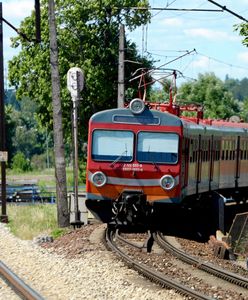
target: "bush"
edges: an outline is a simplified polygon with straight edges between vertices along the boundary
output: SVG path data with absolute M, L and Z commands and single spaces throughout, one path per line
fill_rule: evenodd
M 31 159 L 31 166 L 33 170 L 43 170 L 47 168 L 48 168 L 48 164 L 47 159 L 49 160 L 49 168 L 54 167 L 54 162 L 53 157 L 50 152 L 48 157 L 47 158 L 47 153 L 43 153 L 41 154 L 35 154 Z
M 17 152 L 13 158 L 12 163 L 12 169 L 14 169 L 16 171 L 25 171 L 23 172 L 29 171 L 31 170 L 31 166 L 30 162 L 25 156 L 22 152 Z

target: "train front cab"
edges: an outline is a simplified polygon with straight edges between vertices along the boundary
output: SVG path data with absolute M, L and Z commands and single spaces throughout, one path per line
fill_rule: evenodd
M 182 125 L 181 119 L 168 113 L 164 113 L 157 111 L 151 111 L 146 108 L 138 114 L 129 109 L 116 109 L 97 113 L 91 118 L 89 128 L 87 175 L 86 189 L 87 193 L 86 205 L 97 218 L 107 223 L 122 223 L 126 225 L 130 224 L 134 225 L 138 223 L 147 225 L 151 222 L 158 223 L 160 215 L 163 222 L 167 217 L 171 219 L 171 214 L 167 212 L 165 216 L 165 204 L 179 206 L 181 188 L 179 176 L 180 172 L 180 160 Z

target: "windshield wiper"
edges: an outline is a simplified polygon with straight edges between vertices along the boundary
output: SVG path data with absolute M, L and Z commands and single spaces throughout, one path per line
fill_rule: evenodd
M 149 161 L 150 159 L 153 164 L 156 170 L 157 168 L 158 172 L 160 170 L 156 162 L 154 161 L 152 156 L 153 156 L 150 151 L 150 145 L 148 149 Z
M 115 165 L 118 161 L 120 161 L 125 154 L 127 155 L 127 148 L 124 152 L 123 150 L 123 154 L 122 152 L 121 155 L 116 158 L 110 165 L 111 167 Z

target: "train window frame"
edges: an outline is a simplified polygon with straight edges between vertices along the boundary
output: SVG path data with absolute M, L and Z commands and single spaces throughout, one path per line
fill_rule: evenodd
M 166 132 L 156 131 L 146 131 L 142 130 L 138 132 L 137 131 L 136 146 L 136 160 L 141 163 L 150 164 L 152 163 L 166 165 L 174 165 L 178 164 L 179 160 L 180 152 L 180 143 L 181 143 L 179 134 L 175 132 L 171 132 L 167 131 Z M 171 157 L 173 157 L 172 155 L 173 153 L 177 155 L 176 160 L 174 161 L 161 161 L 163 160 L 157 161 L 159 160 L 154 159 L 154 156 L 150 158 L 152 159 L 146 160 L 139 157 L 139 147 L 140 135 L 144 133 L 152 134 L 156 134 L 173 135 L 177 137 L 177 153 L 173 152 L 174 153 L 166 152 L 161 153 L 161 155 L 164 154 L 171 154 Z M 161 152 L 153 152 L 152 154 L 156 153 L 160 153 Z M 146 151 L 142 151 L 144 155 L 145 152 Z
M 101 128 L 97 128 L 92 131 L 91 150 L 91 158 L 93 161 L 102 162 L 114 162 L 118 160 L 118 162 L 123 163 L 129 163 L 133 161 L 134 161 L 134 152 L 135 138 L 135 134 L 133 131 L 129 130 L 111 129 Z M 126 132 L 131 133 L 132 137 L 132 149 L 127 149 L 130 150 L 131 158 L 126 160 L 125 160 L 122 158 L 126 156 L 123 155 L 123 152 L 108 158 L 109 159 L 103 158 L 103 153 L 101 157 L 99 154 L 99 158 L 94 157 L 95 153 L 93 156 L 94 138 L 94 134 L 100 131 L 111 132 L 115 132 L 115 133 L 119 132 L 120 134 L 121 139 L 123 140 L 123 133 Z M 113 143 L 111 147 L 107 147 L 111 149 L 111 154 L 113 151 Z M 109 146 L 109 141 L 108 144 Z

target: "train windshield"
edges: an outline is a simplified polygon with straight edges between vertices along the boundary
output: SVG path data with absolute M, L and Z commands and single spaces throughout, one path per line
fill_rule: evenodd
M 134 133 L 130 131 L 110 130 L 96 130 L 93 132 L 92 151 L 92 159 L 102 161 L 109 161 L 113 162 L 116 161 L 129 162 L 133 160 Z
M 178 159 L 178 153 L 179 137 L 177 134 L 171 133 L 149 132 L 139 132 L 138 136 L 137 151 L 137 159 L 139 162 L 143 162 L 164 163 L 173 164 L 177 163 Z

